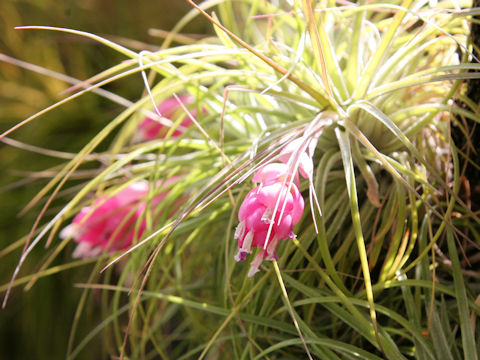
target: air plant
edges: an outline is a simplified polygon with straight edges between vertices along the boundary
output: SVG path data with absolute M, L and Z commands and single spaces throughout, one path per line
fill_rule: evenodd
M 100 331 L 107 333 L 105 349 L 124 358 L 196 358 L 441 359 L 478 359 L 479 273 L 468 265 L 471 249 L 479 250 L 478 215 L 470 210 L 460 189 L 459 153 L 449 134 L 452 123 L 462 128 L 462 116 L 479 122 L 475 107 L 464 94 L 464 79 L 477 78 L 479 66 L 468 43 L 468 21 L 477 9 L 463 10 L 470 3 L 442 1 L 343 2 L 323 1 L 206 1 L 197 5 L 189 0 L 192 9 L 167 36 L 159 51 L 138 53 L 93 34 L 68 29 L 46 28 L 92 38 L 127 56 L 127 60 L 78 85 L 71 95 L 48 110 L 126 76 L 142 76 L 147 90 L 143 98 L 127 107 L 51 179 L 34 202 L 48 194 L 53 199 L 111 132 L 119 129 L 98 171 L 51 220 L 33 229 L 13 278 L 30 251 L 48 235 L 53 240 L 58 229 L 85 204 L 88 194 L 140 181 L 152 184 L 179 174 L 181 179 L 169 185 L 168 194 L 156 204 L 154 190 L 146 196 L 161 216 L 147 216 L 146 229 L 130 248 L 106 262 L 101 256 L 93 272 L 103 268 L 105 275 L 83 286 L 86 293 L 101 290 L 105 317 L 98 327 L 77 342 L 74 325 L 67 359 L 73 359 L 82 351 L 88 352 L 88 341 Z M 147 115 L 164 119 L 160 105 L 166 99 L 176 99 L 178 114 L 163 125 L 171 129 L 155 141 L 138 141 L 139 125 Z M 172 41 L 182 41 L 181 28 L 198 15 L 211 21 L 216 36 L 172 47 Z M 57 243 L 57 249 L 70 249 L 69 239 Z M 242 262 L 253 252 L 251 270 Z M 117 262 L 122 261 L 120 276 L 113 276 Z M 87 302 L 80 302 L 78 313 L 84 312 Z

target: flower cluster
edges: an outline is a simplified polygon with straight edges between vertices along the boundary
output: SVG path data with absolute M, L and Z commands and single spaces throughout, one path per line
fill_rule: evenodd
M 140 124 L 134 139 L 138 142 L 152 140 L 165 137 L 169 129 L 159 122 L 147 116 Z M 168 119 L 173 120 L 180 115 L 184 114 L 184 112 L 176 98 L 172 97 L 166 99 L 156 107 L 162 116 Z M 186 116 L 179 127 L 172 133 L 172 137 L 177 137 L 183 134 L 192 123 L 190 117 Z M 179 96 L 179 100 L 186 105 L 191 104 L 194 100 L 194 98 L 190 96 Z M 197 116 L 197 110 L 192 108 L 191 115 L 196 118 Z
M 149 183 L 145 181 L 139 181 L 130 185 L 113 196 L 109 197 L 103 196 L 96 199 L 92 205 L 82 208 L 78 214 L 74 217 L 73 222 L 61 231 L 60 238 L 72 237 L 78 244 L 73 254 L 74 258 L 87 258 L 97 256 L 104 252 L 123 250 L 131 246 L 134 239 L 140 238 L 146 228 L 145 216 L 147 205 L 146 197 L 149 191 Z M 153 209 L 166 195 L 165 191 L 151 199 L 151 205 Z
M 259 271 L 259 267 L 263 260 L 271 260 L 276 259 L 276 249 L 280 240 L 295 238 L 293 228 L 301 219 L 304 209 L 304 200 L 298 188 L 299 184 L 298 174 L 294 170 L 296 164 L 301 175 L 309 179 L 313 171 L 313 163 L 311 158 L 313 154 L 314 146 L 310 146 L 304 151 L 299 151 L 300 139 L 293 141 L 282 150 L 279 158 L 282 163 L 270 163 L 260 168 L 253 177 L 253 182 L 260 184 L 249 192 L 240 207 L 238 215 L 239 223 L 235 232 L 235 237 L 238 241 L 238 252 L 234 258 L 238 261 L 245 260 L 247 255 L 252 252 L 252 248 L 261 248 L 251 265 L 248 275 L 250 277 Z
M 132 245 L 133 240 L 141 237 L 146 228 L 145 215 L 147 204 L 146 197 L 149 191 L 149 184 L 145 181 L 139 181 L 130 185 L 112 197 L 103 196 L 95 200 L 92 205 L 81 209 L 70 224 L 61 231 L 60 238 L 72 237 L 78 244 L 72 255 L 76 258 L 86 258 L 98 256 L 103 252 L 109 252 L 126 249 Z M 147 116 L 140 124 L 134 138 L 134 142 L 147 141 L 165 137 L 169 130 L 163 124 Z M 164 117 L 173 120 L 183 112 L 176 98 L 170 96 L 156 107 Z M 192 123 L 191 119 L 187 116 L 176 130 L 172 134 L 173 138 L 183 134 L 188 126 Z M 151 202 L 152 209 L 166 196 L 165 192 L 154 197 Z M 185 104 L 191 104 L 194 99 L 190 96 L 180 96 L 179 100 Z M 197 117 L 196 108 L 191 111 L 192 116 Z M 173 178 L 166 181 L 168 183 L 174 180 Z

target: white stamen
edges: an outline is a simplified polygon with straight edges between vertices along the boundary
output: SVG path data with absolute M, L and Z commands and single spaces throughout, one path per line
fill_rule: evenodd
M 262 221 L 266 223 L 271 223 L 272 221 L 272 219 L 273 209 L 269 208 L 267 208 L 263 214 L 261 218 L 261 222 Z
M 77 234 L 78 226 L 75 224 L 71 224 L 67 226 L 60 231 L 59 237 L 63 239 L 70 238 L 75 238 L 76 232 Z
M 242 250 L 239 250 L 235 256 L 234 257 L 234 258 L 237 262 L 242 261 L 242 255 L 241 257 Z
M 92 245 L 86 242 L 82 242 L 77 245 L 72 255 L 73 258 L 81 258 L 83 259 L 95 257 L 101 254 L 103 250 L 99 247 L 92 247 Z
M 246 223 L 245 220 L 242 220 L 237 226 L 235 231 L 234 238 L 235 239 L 240 239 L 244 236 L 245 228 Z
M 259 183 L 257 191 L 257 194 L 259 194 L 263 187 L 263 183 Z
M 258 271 L 259 273 L 259 268 L 254 266 L 254 265 L 251 265 L 250 269 L 247 275 L 249 277 L 253 277 Z M 251 263 L 253 264 L 253 262 Z
M 247 235 L 245 237 L 242 245 L 241 250 L 248 253 L 251 253 L 251 246 L 253 241 L 254 235 L 253 231 L 249 231 Z
M 258 271 L 259 273 L 259 267 L 261 264 L 263 260 L 264 250 L 261 250 L 257 255 L 252 263 L 250 264 L 251 266 L 250 268 L 247 276 L 250 277 L 254 276 Z
M 279 240 L 275 235 L 274 237 L 267 247 L 267 252 L 269 260 L 272 260 L 277 246 L 278 246 Z

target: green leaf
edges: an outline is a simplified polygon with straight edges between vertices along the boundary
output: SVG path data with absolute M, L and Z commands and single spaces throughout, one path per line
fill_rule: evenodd
M 452 230 L 447 227 L 447 240 L 449 253 L 452 264 L 452 269 L 454 281 L 455 292 L 455 296 L 458 308 L 460 328 L 465 359 L 478 360 L 478 354 L 476 348 L 476 341 L 472 326 L 470 319 L 470 314 L 466 289 L 462 273 L 457 250 Z

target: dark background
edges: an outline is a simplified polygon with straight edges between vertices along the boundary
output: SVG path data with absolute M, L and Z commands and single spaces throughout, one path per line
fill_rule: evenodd
M 104 36 L 136 51 L 147 48 L 151 50 L 161 45 L 162 39 L 148 35 L 149 28 L 168 30 L 191 8 L 187 1 L 177 0 L 145 1 L 123 0 L 78 0 L 74 1 L 38 0 L 16 1 L 0 0 L 0 54 L 44 67 L 80 79 L 86 79 L 124 60 L 123 56 L 104 46 L 88 39 L 59 32 L 36 30 L 14 30 L 14 26 L 31 25 L 48 25 L 81 30 Z M 14 288 L 6 309 L 0 311 L 0 360 L 27 359 L 65 359 L 68 339 L 81 290 L 73 286 L 76 282 L 85 282 L 93 267 L 87 265 L 40 279 L 30 291 L 24 292 L 22 286 Z M 17 214 L 51 178 L 51 173 L 37 173 L 63 163 L 59 159 L 19 149 L 0 143 L 0 287 L 0 294 L 3 298 L 5 288 L 19 259 L 22 247 L 6 254 L 3 250 L 29 232 L 40 209 L 36 207 L 21 217 Z M 97 131 L 101 129 L 122 110 L 121 106 L 93 94 L 87 94 L 37 119 L 9 136 L 14 139 L 37 146 L 60 151 L 78 152 Z M 0 61 L 0 133 L 33 114 L 63 98 L 61 92 L 70 86 L 61 81 Z M 143 87 L 140 76 L 126 78 L 106 88 L 135 102 L 142 95 Z M 101 321 L 98 307 L 93 306 L 80 321 L 76 343 Z M 47 253 L 42 242 L 23 266 L 20 277 L 36 272 Z M 98 335 L 78 357 L 82 359 L 100 359 L 108 357 Z M 203 33 L 212 31 L 208 23 L 199 19 L 182 31 L 190 33 Z M 71 246 L 51 265 L 56 266 L 71 260 Z M 55 204 L 45 218 L 50 218 L 59 204 Z

